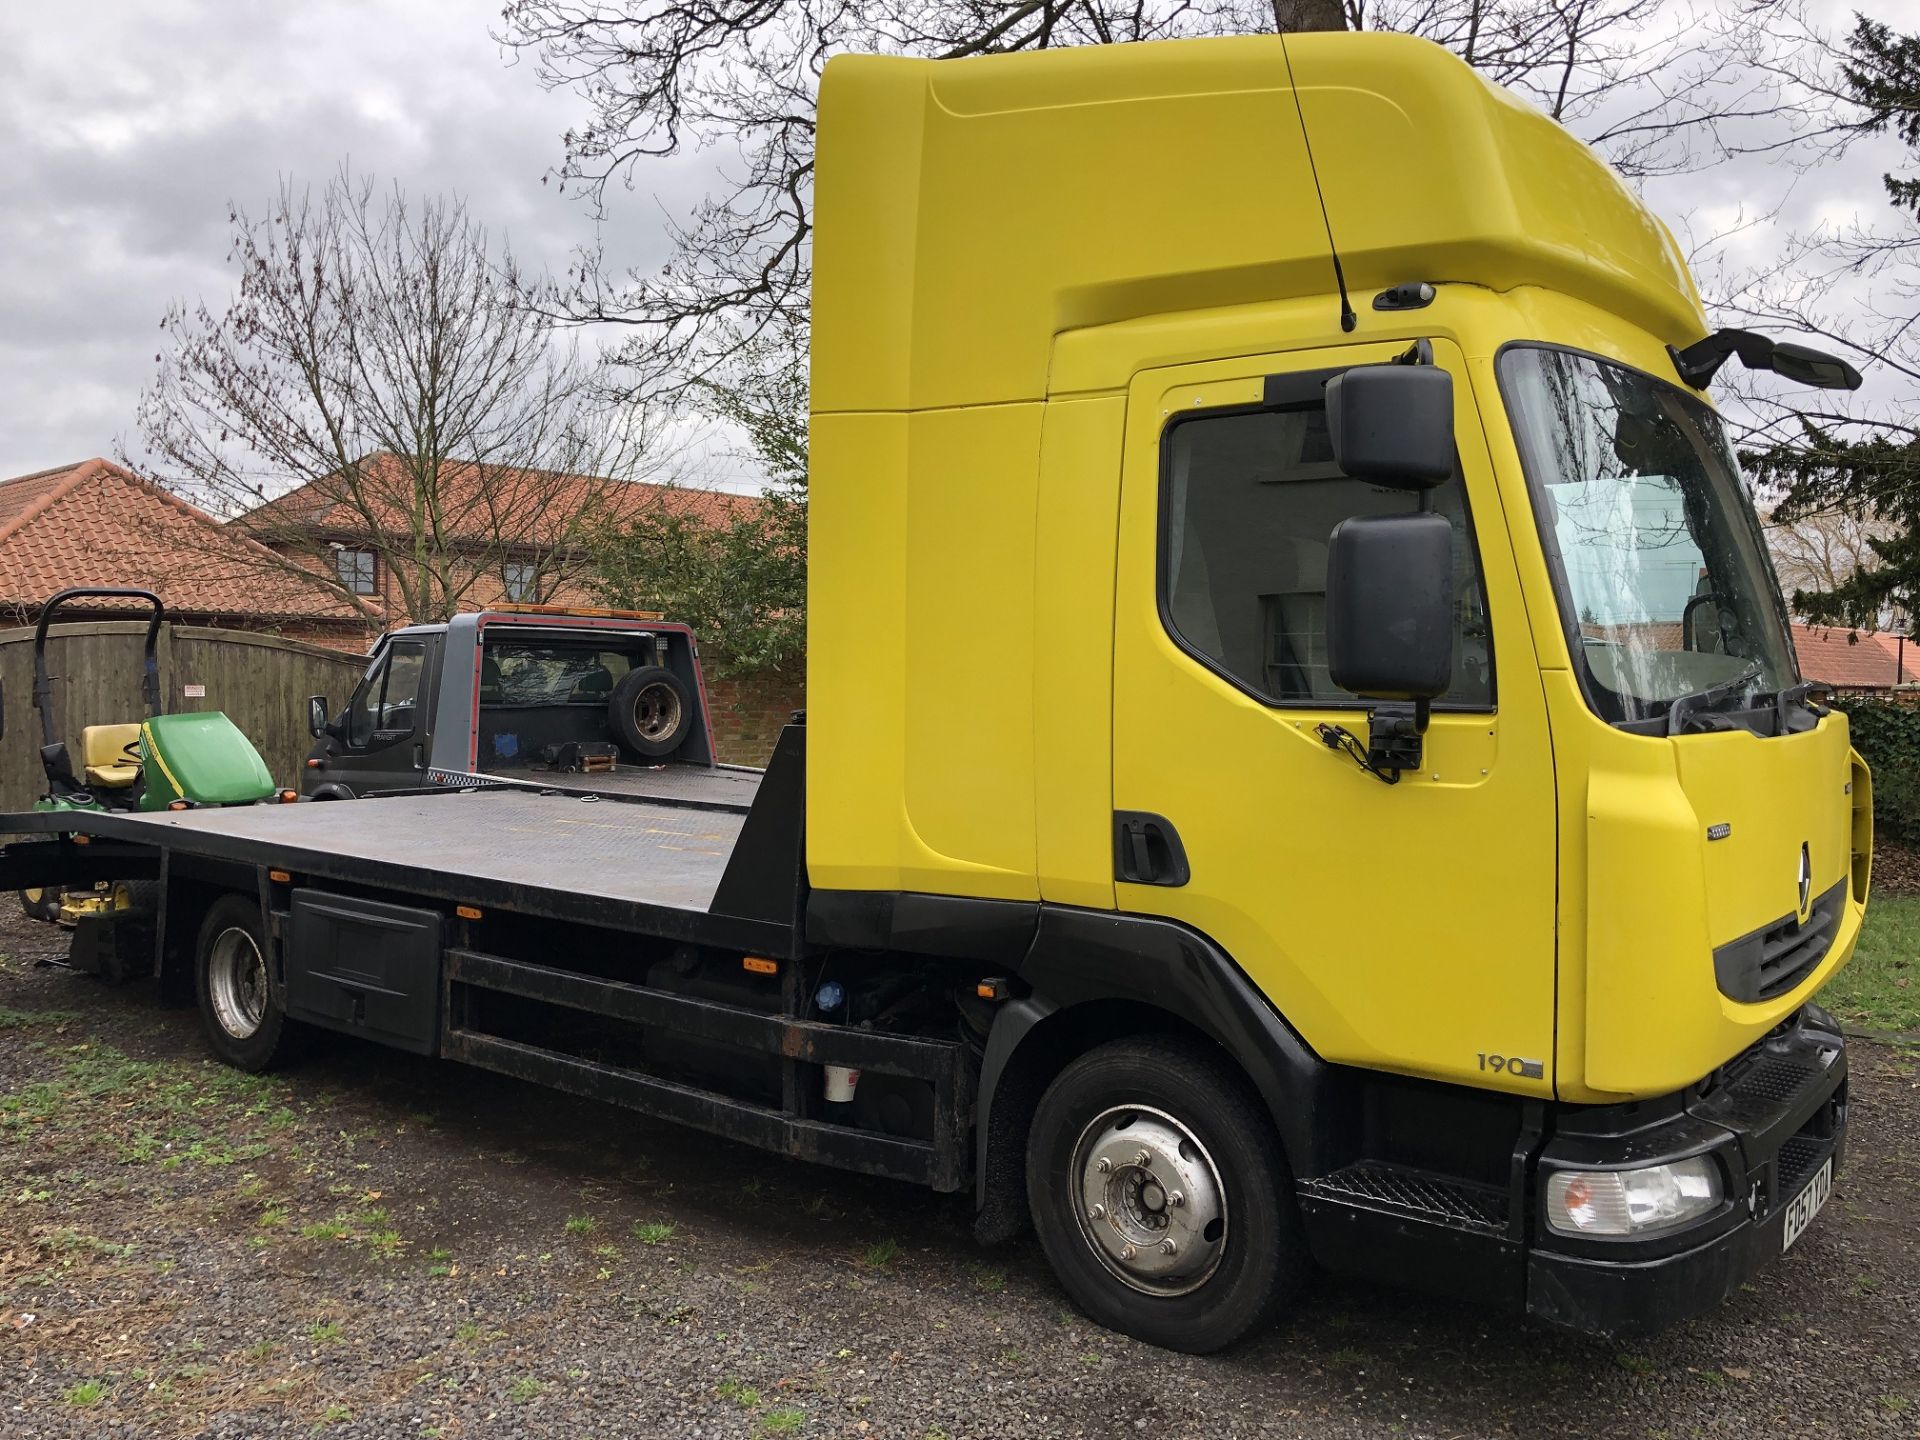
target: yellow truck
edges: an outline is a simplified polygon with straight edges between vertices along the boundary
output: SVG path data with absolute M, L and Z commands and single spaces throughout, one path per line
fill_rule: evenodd
M 1587 1332 L 1645 1330 L 1712 1306 L 1800 1236 L 1831 1190 L 1848 1120 L 1844 1038 L 1811 999 L 1854 948 L 1868 896 L 1871 788 L 1841 715 L 1797 675 L 1784 609 L 1746 489 L 1705 388 L 1729 358 L 1817 387 L 1859 384 L 1843 361 L 1745 332 L 1712 333 L 1673 237 L 1598 158 L 1438 47 L 1398 36 L 1311 35 L 1134 45 L 948 62 L 836 57 L 821 82 L 814 282 L 809 706 L 747 798 L 661 785 L 620 799 L 497 791 L 153 816 L 6 818 L 56 837 L 8 847 L 0 885 L 142 866 L 165 881 L 156 972 L 200 996 L 214 1048 L 239 1065 L 273 1064 L 302 1026 L 341 1029 L 664 1115 L 788 1154 L 974 1194 L 983 1240 L 1034 1228 L 1067 1293 L 1098 1322 L 1178 1350 L 1217 1350 L 1287 1307 L 1310 1265 L 1396 1280 Z

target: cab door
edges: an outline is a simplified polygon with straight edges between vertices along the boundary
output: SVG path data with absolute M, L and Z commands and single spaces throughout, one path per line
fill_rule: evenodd
M 1553 777 L 1545 707 L 1498 493 L 1460 351 L 1436 340 L 1435 359 L 1454 376 L 1458 468 L 1431 501 L 1454 525 L 1456 607 L 1452 690 L 1435 704 L 1419 770 L 1388 786 L 1325 741 L 1319 726 L 1340 726 L 1365 742 L 1368 705 L 1332 684 L 1325 659 L 1327 537 L 1347 516 L 1417 509 L 1418 496 L 1344 477 L 1328 443 L 1322 386 L 1345 366 L 1391 360 L 1407 342 L 1212 362 L 1139 373 L 1130 389 L 1116 578 L 1113 783 L 1118 908 L 1185 921 L 1218 942 L 1323 1059 L 1544 1096 L 1552 1085 L 1556 850 Z
M 330 733 L 332 751 L 325 773 L 328 782 L 345 786 L 358 798 L 424 785 L 430 728 L 429 643 L 426 639 L 402 638 L 391 640 L 374 659 Z

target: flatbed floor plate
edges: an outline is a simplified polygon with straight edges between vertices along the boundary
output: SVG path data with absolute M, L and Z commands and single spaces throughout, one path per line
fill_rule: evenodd
M 490 890 L 540 891 L 676 910 L 707 912 L 746 817 L 727 811 L 496 789 L 465 792 L 130 815 L 34 816 L 33 830 L 72 829 L 147 842 L 163 831 L 162 843 L 180 850 L 431 892 L 478 880 Z

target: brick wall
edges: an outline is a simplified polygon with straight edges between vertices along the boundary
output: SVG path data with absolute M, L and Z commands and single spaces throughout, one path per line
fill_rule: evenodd
M 708 673 L 706 680 L 713 734 L 720 762 L 756 766 L 765 766 L 779 733 L 795 711 L 805 707 L 804 681 L 758 677 L 744 680 L 720 679 Z

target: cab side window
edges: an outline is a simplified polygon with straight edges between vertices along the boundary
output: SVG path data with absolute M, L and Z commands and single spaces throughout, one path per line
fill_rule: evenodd
M 365 749 L 380 739 L 410 735 L 415 728 L 416 710 L 424 666 L 424 645 L 417 642 L 395 642 L 376 660 L 348 705 L 346 740 L 351 747 Z
M 1353 516 L 1409 512 L 1419 508 L 1417 495 L 1348 478 L 1334 461 L 1322 402 L 1283 408 L 1197 414 L 1171 422 L 1163 444 L 1163 524 L 1160 563 L 1162 611 L 1169 629 L 1190 653 L 1267 703 L 1336 706 L 1361 703 L 1329 679 L 1326 655 L 1326 573 L 1329 536 L 1338 522 Z M 1466 512 L 1463 480 L 1456 474 L 1432 493 L 1432 506 L 1452 522 L 1456 540 L 1453 686 L 1438 704 L 1491 709 L 1493 692 L 1490 634 L 1481 575 Z

